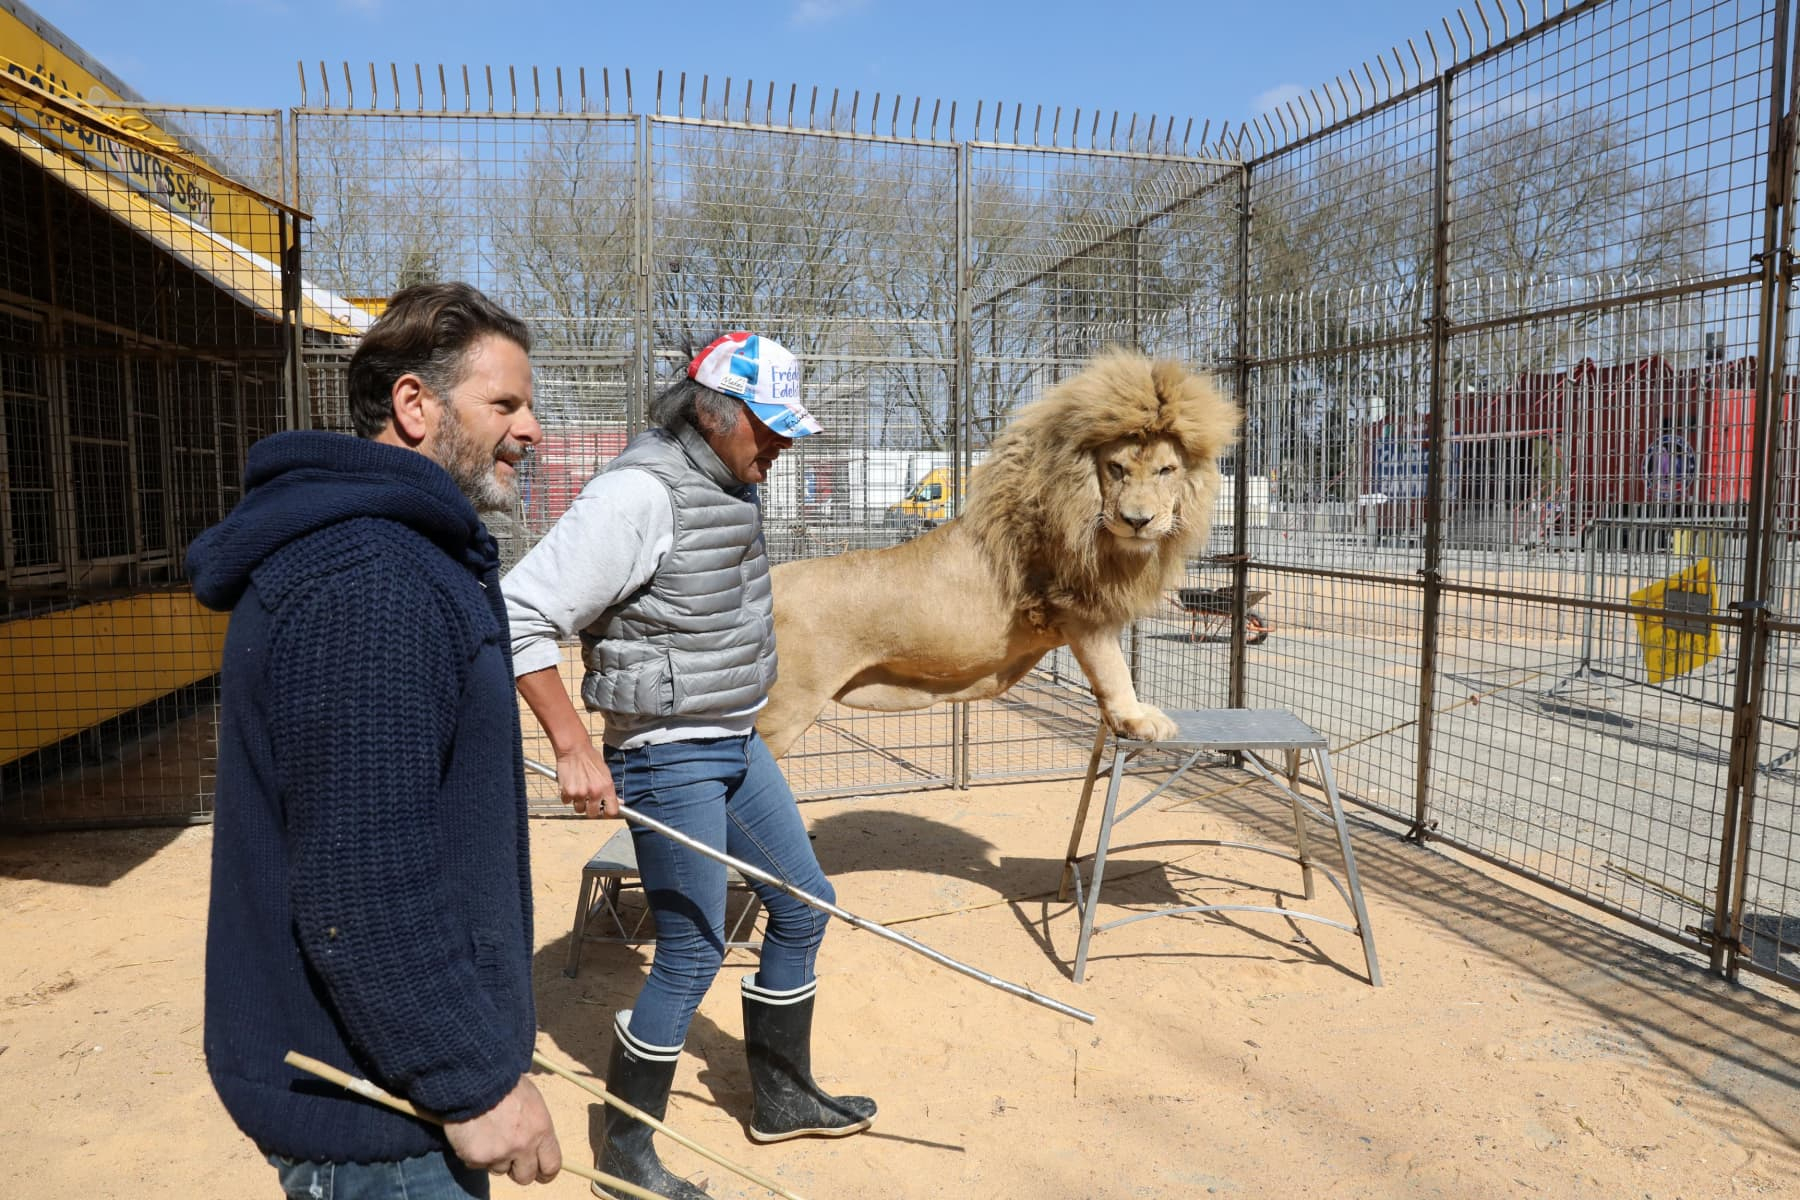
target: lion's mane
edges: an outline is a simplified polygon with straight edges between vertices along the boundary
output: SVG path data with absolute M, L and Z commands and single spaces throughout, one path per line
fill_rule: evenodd
M 973 474 L 962 519 L 973 531 L 996 572 L 1004 594 L 1018 599 L 1019 609 L 1036 625 L 1046 626 L 1058 611 L 1100 623 L 1123 624 L 1154 609 L 1165 592 L 1183 577 L 1187 561 L 1207 536 L 1220 483 L 1217 458 L 1234 443 L 1241 413 L 1204 375 L 1192 374 L 1180 363 L 1113 348 L 1018 412 Z M 1149 440 L 1171 438 L 1186 468 L 1173 531 L 1148 555 L 1119 547 L 1099 522 L 1104 495 L 1093 452 L 1117 439 Z

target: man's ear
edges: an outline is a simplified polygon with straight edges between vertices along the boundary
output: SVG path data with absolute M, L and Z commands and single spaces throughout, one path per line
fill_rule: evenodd
M 394 382 L 391 392 L 394 427 L 410 445 L 424 442 L 431 431 L 433 424 L 429 410 L 437 404 L 436 398 L 417 375 L 408 373 L 402 375 Z

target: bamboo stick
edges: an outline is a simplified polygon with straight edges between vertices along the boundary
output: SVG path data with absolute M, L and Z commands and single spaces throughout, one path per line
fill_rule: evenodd
M 564 1066 L 534 1051 L 533 1060 L 535 1064 L 568 1081 L 600 1099 L 604 1103 L 633 1118 L 731 1171 L 788 1200 L 804 1200 L 772 1180 L 733 1162 L 669 1127 L 662 1122 L 622 1100 L 594 1081 L 583 1078 Z
M 291 1050 L 283 1060 L 292 1066 L 326 1080 L 359 1096 L 429 1123 L 442 1126 L 444 1122 L 442 1118 L 419 1108 L 403 1098 L 395 1096 L 368 1080 L 353 1076 L 329 1064 Z M 565 1161 L 562 1170 L 636 1200 L 664 1200 L 656 1194 L 636 1185 L 596 1170 Z

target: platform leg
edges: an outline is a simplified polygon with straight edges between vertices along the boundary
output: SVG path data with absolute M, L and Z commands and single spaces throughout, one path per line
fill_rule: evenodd
M 1079 852 L 1079 846 L 1101 758 L 1109 731 L 1103 716 L 1099 723 L 1089 762 L 1059 885 L 1058 900 L 1068 900 L 1070 886 Z
M 1364 950 L 1371 986 L 1383 986 L 1372 930 L 1361 887 L 1344 811 L 1327 749 L 1319 748 L 1312 752 L 1329 802 L 1345 867 L 1346 881 Z
M 1294 818 L 1296 854 L 1302 873 L 1303 899 L 1312 900 L 1316 898 L 1316 890 L 1313 866 L 1311 861 L 1305 813 L 1298 796 L 1300 754 L 1299 750 L 1286 750 L 1285 755 L 1287 782 Z
M 1116 812 L 1118 793 L 1127 755 L 1122 748 L 1116 746 L 1103 813 L 1099 828 L 1092 876 L 1084 898 L 1081 926 L 1072 980 L 1078 984 L 1083 981 L 1087 956 L 1100 897 L 1108 846 Z
M 565 977 L 574 978 L 578 975 L 580 957 L 585 934 L 585 929 L 596 883 L 596 876 L 584 870 L 579 900 L 574 919 L 569 949 L 564 969 Z

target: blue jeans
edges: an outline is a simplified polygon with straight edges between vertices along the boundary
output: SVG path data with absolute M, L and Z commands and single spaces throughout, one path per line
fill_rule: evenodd
M 784 881 L 822 900 L 832 903 L 836 895 L 819 866 L 787 781 L 758 735 L 649 745 L 625 751 L 609 748 L 605 752 L 622 803 Z M 651 970 L 633 1008 L 629 1026 L 634 1037 L 658 1046 L 683 1045 L 690 1021 L 721 966 L 725 949 L 726 867 L 635 824 L 631 828 L 641 878 L 656 925 L 657 941 Z M 829 917 L 769 885 L 751 881 L 767 915 L 757 983 L 770 990 L 790 990 L 810 982 Z
M 487 1200 L 490 1194 L 488 1173 L 467 1166 L 450 1154 L 439 1152 L 404 1160 L 363 1164 L 317 1163 L 270 1156 L 269 1161 L 276 1167 L 285 1197 L 295 1200 Z

